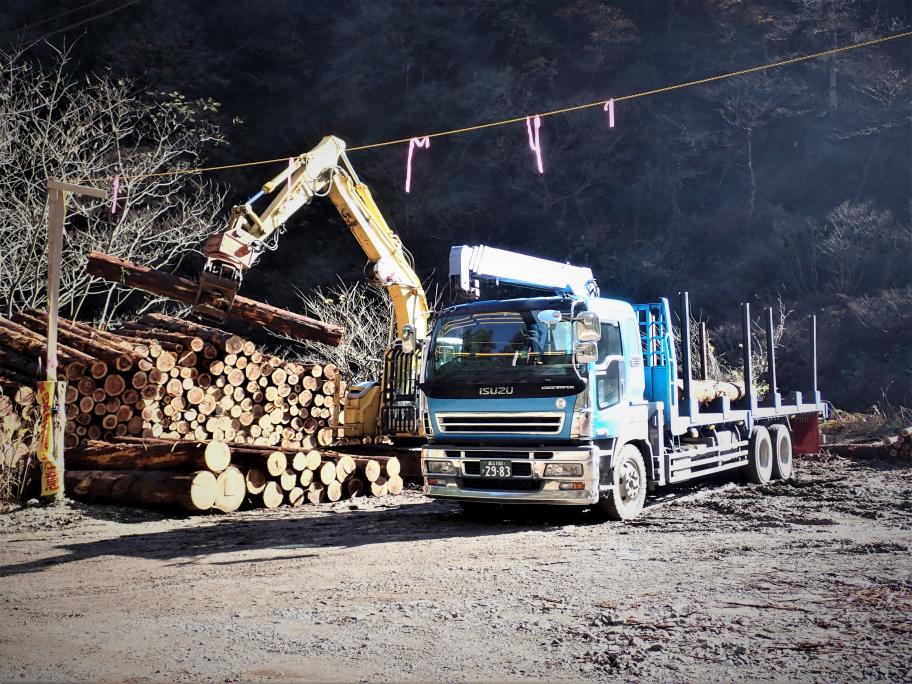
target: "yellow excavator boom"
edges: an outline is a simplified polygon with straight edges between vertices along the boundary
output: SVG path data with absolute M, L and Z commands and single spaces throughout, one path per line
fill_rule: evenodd
M 369 260 L 368 276 L 386 289 L 392 301 L 397 335 L 400 340 L 416 343 L 428 335 L 430 311 L 425 291 L 414 269 L 411 257 L 382 215 L 366 185 L 360 182 L 345 153 L 345 142 L 335 136 L 326 136 L 309 152 L 291 160 L 288 167 L 269 181 L 247 203 L 233 207 L 228 229 L 207 239 L 204 249 L 207 261 L 200 279 L 195 312 L 212 319 L 223 320 L 241 283 L 244 272 L 252 266 L 263 251 L 274 248 L 283 226 L 292 215 L 316 197 L 328 196 Z M 387 351 L 385 376 L 379 383 L 366 383 L 353 389 L 346 398 L 345 429 L 348 436 L 378 435 L 386 424 L 386 432 L 395 436 L 415 437 L 423 434 L 418 408 L 416 383 L 418 352 L 405 350 L 406 344 Z M 260 215 L 253 211 L 252 205 L 258 198 L 275 193 L 274 198 Z
M 425 291 L 414 269 L 410 256 L 379 210 L 367 186 L 360 182 L 345 153 L 345 142 L 335 136 L 326 136 L 311 151 L 292 160 L 289 167 L 265 184 L 257 195 L 245 204 L 234 207 L 227 230 L 208 239 L 204 250 L 208 260 L 201 279 L 197 310 L 208 317 L 218 317 L 218 311 L 213 311 L 206 290 L 208 284 L 217 280 L 219 287 L 237 290 L 244 271 L 251 267 L 259 255 L 291 216 L 317 196 L 328 196 L 370 261 L 370 274 L 376 283 L 386 288 L 392 300 L 398 337 L 413 334 L 418 340 L 426 338 L 430 313 Z M 252 210 L 252 200 L 274 192 L 275 196 L 263 213 L 258 215 Z M 225 299 L 224 289 L 218 294 Z

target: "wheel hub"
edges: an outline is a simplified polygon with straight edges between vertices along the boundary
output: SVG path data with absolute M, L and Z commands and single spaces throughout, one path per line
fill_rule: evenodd
M 625 501 L 634 500 L 637 498 L 640 487 L 640 477 L 639 472 L 634 463 L 630 461 L 625 461 L 621 466 L 618 485 L 621 499 Z

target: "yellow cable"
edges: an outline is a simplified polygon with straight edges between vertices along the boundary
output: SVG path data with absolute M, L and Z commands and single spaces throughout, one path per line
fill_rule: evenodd
M 912 31 L 881 37 L 867 41 L 753 67 L 677 84 L 612 98 L 617 102 L 655 95 L 785 66 L 912 36 Z M 460 134 L 495 127 L 524 122 L 528 116 L 523 115 L 486 123 L 364 145 L 346 148 L 352 152 L 407 143 L 415 137 L 424 137 L 435 138 Z M 126 181 L 138 179 L 209 172 L 285 162 L 289 157 L 196 168 L 175 170 L 130 176 L 120 176 Z M 607 98 L 598 101 L 564 107 L 538 114 L 541 118 L 602 106 L 606 103 Z M 114 177 L 90 179 L 84 182 L 112 182 Z

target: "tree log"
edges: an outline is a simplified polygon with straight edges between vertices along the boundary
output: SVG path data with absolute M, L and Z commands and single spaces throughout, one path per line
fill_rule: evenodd
M 43 359 L 46 354 L 47 341 L 45 336 L 6 319 L 0 318 L 0 342 L 7 348 L 33 359 Z M 58 344 L 58 358 L 61 363 L 82 362 L 90 365 L 94 358 L 85 353 L 62 344 Z
M 244 475 L 236 466 L 229 466 L 217 475 L 215 508 L 226 513 L 238 510 L 246 497 L 246 484 Z
M 263 493 L 267 483 L 267 479 L 265 473 L 261 470 L 257 468 L 250 468 L 245 475 L 245 481 L 247 492 L 253 495 L 258 495 Z
M 391 475 L 387 481 L 388 493 L 391 495 L 399 495 L 403 490 L 404 486 L 404 482 L 402 478 L 397 475 L 393 476 Z
M 364 489 L 364 482 L 361 478 L 349 476 L 345 483 L 345 487 L 347 495 L 352 498 L 363 495 Z
M 275 481 L 268 481 L 262 493 L 262 499 L 264 507 L 268 509 L 274 509 L 279 507 L 283 501 L 284 497 L 284 493 Z
M 704 380 L 699 380 L 693 379 L 692 382 L 693 393 L 698 402 L 702 404 L 708 404 L 717 399 L 723 397 L 728 397 L 732 402 L 744 398 L 744 388 L 743 383 L 736 383 L 724 381 Z M 683 398 L 683 380 L 678 380 L 677 383 L 680 398 Z
M 66 466 L 79 470 L 198 470 L 207 469 L 217 473 L 226 469 L 230 462 L 230 449 L 223 443 L 215 441 L 207 443 L 188 441 L 169 442 L 162 440 L 132 440 L 113 443 L 89 440 L 83 443 L 81 447 L 66 454 Z
M 283 491 L 289 492 L 297 485 L 298 477 L 298 473 L 294 470 L 288 467 L 279 477 L 279 483 Z
M 322 484 L 316 483 L 312 483 L 308 488 L 307 493 L 307 497 L 310 502 L 315 505 L 320 503 L 326 500 L 325 488 Z
M 388 480 L 382 476 L 370 484 L 371 492 L 373 496 L 378 497 L 388 495 Z
M 323 485 L 328 485 L 336 479 L 336 468 L 334 462 L 328 461 L 322 464 L 318 473 L 318 478 Z
M 190 511 L 203 511 L 211 509 L 216 499 L 216 476 L 207 470 L 189 474 L 170 471 L 104 470 L 65 470 L 65 489 L 70 496 L 92 500 L 137 505 L 178 507 Z
M 326 488 L 326 498 L 331 502 L 338 502 L 342 497 L 342 484 L 338 481 L 332 481 Z
M 293 507 L 298 507 L 302 505 L 306 499 L 305 496 L 305 490 L 301 487 L 296 486 L 289 491 L 287 495 L 288 503 Z
M 111 282 L 119 283 L 158 295 L 168 297 L 191 305 L 196 301 L 197 285 L 193 281 L 101 253 L 93 252 L 89 254 L 87 270 L 90 274 Z M 321 322 L 314 319 L 242 297 L 236 296 L 228 315 L 229 319 L 243 322 L 293 338 L 317 340 L 336 347 L 341 341 L 342 331 L 339 327 Z

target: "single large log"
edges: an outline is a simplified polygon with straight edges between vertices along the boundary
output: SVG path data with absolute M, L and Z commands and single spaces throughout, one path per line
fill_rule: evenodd
M 238 510 L 244 501 L 247 492 L 244 474 L 234 466 L 229 466 L 217 476 L 217 480 L 214 507 L 223 512 L 228 513 Z
M 104 470 L 69 470 L 65 470 L 65 491 L 73 497 L 131 505 L 164 506 L 178 507 L 190 511 L 205 511 L 212 507 L 216 499 L 216 476 L 207 470 L 188 474 L 170 471 Z
M 693 379 L 692 384 L 694 396 L 701 404 L 707 404 L 721 397 L 728 397 L 732 402 L 744 398 L 744 388 L 743 383 L 737 383 L 724 381 L 706 380 L 699 380 Z M 683 380 L 678 380 L 677 384 L 680 396 L 683 398 Z
M 230 449 L 223 443 L 215 441 L 207 443 L 188 441 L 143 440 L 135 441 L 131 440 L 112 443 L 94 440 L 87 440 L 79 448 L 66 453 L 66 467 L 81 470 L 198 470 L 207 469 L 217 473 L 226 469 L 230 462 Z
M 268 481 L 262 493 L 262 501 L 264 506 L 269 509 L 274 509 L 280 506 L 284 498 L 284 494 L 279 485 L 274 481 Z
M 258 495 L 263 493 L 267 483 L 266 474 L 261 470 L 256 468 L 252 468 L 247 471 L 245 478 L 245 483 L 248 494 Z
M 119 283 L 158 295 L 168 297 L 191 305 L 196 301 L 197 285 L 193 281 L 101 253 L 91 252 L 88 258 L 87 272 L 110 282 Z M 339 327 L 321 322 L 311 318 L 239 296 L 236 296 L 228 315 L 229 319 L 243 322 L 294 338 L 318 340 L 336 347 L 341 341 L 342 331 Z
M 403 479 L 397 475 L 391 475 L 387 481 L 388 493 L 391 495 L 399 495 L 403 491 L 404 485 Z

